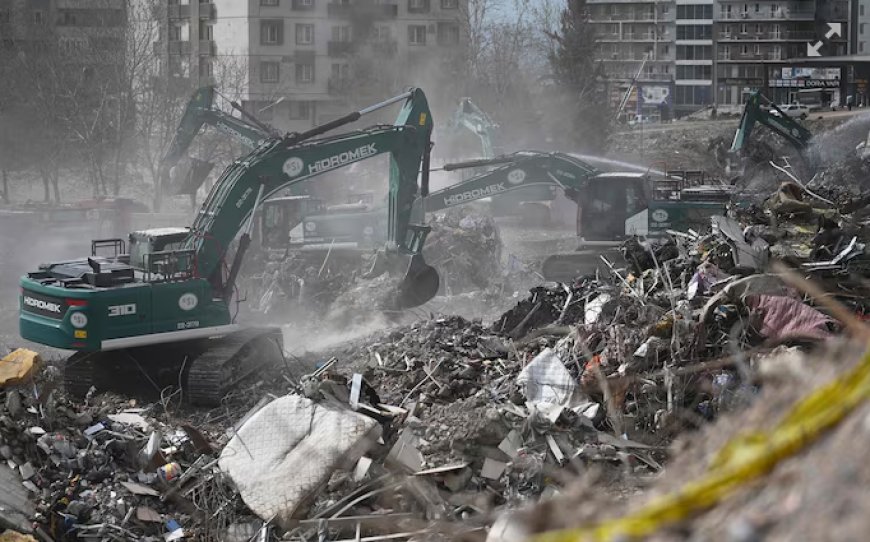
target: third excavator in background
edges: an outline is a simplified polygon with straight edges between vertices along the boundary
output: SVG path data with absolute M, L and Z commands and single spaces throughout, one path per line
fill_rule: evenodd
M 736 153 L 744 148 L 751 135 L 756 124 L 760 124 L 780 135 L 801 153 L 807 148 L 812 137 L 812 133 L 797 121 L 793 119 L 760 93 L 756 91 L 750 95 L 744 107 L 741 119 L 731 145 L 730 152 Z
M 549 256 L 543 262 L 541 273 L 546 280 L 569 281 L 580 275 L 594 271 L 601 262 L 599 256 L 606 252 L 613 256 L 623 240 L 632 235 L 653 237 L 663 235 L 668 230 L 702 229 L 709 225 L 709 216 L 723 213 L 731 195 L 731 188 L 719 185 L 703 186 L 688 186 L 685 178 L 674 176 L 660 176 L 637 172 L 602 172 L 570 153 L 523 151 L 500 157 L 443 165 L 447 171 L 486 167 L 492 169 L 471 178 L 417 199 L 414 203 L 414 216 L 421 221 L 425 213 L 438 211 L 529 187 L 544 186 L 560 188 L 577 205 L 576 232 L 579 243 L 577 251 Z M 339 243 L 350 250 L 360 245 L 354 236 L 343 237 L 336 230 L 322 231 L 329 228 L 329 217 L 311 216 L 304 219 L 304 233 L 311 243 Z M 383 238 L 385 224 L 377 211 L 354 215 L 362 228 L 369 228 L 373 239 Z M 279 236 L 266 234 L 272 240 Z
M 374 274 L 388 271 L 405 277 L 397 286 L 391 308 L 400 309 L 423 304 L 438 292 L 439 274 L 422 260 L 421 251 L 430 228 L 412 221 L 413 200 L 427 195 L 432 119 L 423 90 L 414 90 L 301 133 L 265 139 L 253 152 L 231 163 L 217 180 L 190 227 L 133 232 L 128 238 L 92 242 L 91 257 L 43 265 L 21 278 L 19 325 L 22 338 L 53 347 L 77 351 L 66 363 L 65 376 L 68 392 L 83 395 L 92 385 L 103 388 L 131 368 L 183 377 L 185 397 L 196 403 L 215 404 L 233 384 L 263 365 L 283 360 L 280 328 L 245 328 L 235 321 L 236 280 L 248 246 L 257 207 L 276 192 L 338 168 L 388 152 L 390 161 L 386 238 Z M 400 101 L 404 103 L 395 123 L 336 135 L 326 135 L 331 130 L 358 120 L 361 116 Z

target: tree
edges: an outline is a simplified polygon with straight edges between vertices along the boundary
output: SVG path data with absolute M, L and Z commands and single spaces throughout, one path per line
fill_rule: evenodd
M 562 128 L 562 133 L 570 137 L 581 150 L 591 152 L 600 152 L 604 150 L 612 125 L 603 64 L 596 60 L 596 37 L 586 0 L 567 0 L 567 5 L 561 13 L 559 29 L 546 32 L 553 44 L 548 57 L 556 89 L 563 118 L 567 116 L 571 122 Z

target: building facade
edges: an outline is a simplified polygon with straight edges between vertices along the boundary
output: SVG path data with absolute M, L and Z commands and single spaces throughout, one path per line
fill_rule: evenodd
M 715 15 L 716 39 L 716 82 L 717 86 L 716 103 L 727 107 L 741 105 L 750 91 L 768 85 L 769 98 L 779 103 L 793 101 L 795 89 L 800 88 L 801 80 L 783 61 L 792 58 L 802 58 L 816 53 L 826 56 L 838 56 L 847 54 L 847 37 L 849 22 L 849 0 L 802 0 L 798 1 L 764 0 L 749 2 L 742 0 L 719 0 Z M 832 35 L 828 23 L 839 25 L 841 32 Z
M 636 77 L 636 89 L 626 105 L 626 112 L 648 114 L 656 108 L 663 117 L 684 115 L 712 105 L 726 109 L 741 107 L 749 92 L 762 87 L 773 101 L 784 102 L 794 100 L 799 90 L 814 85 L 837 87 L 836 77 L 827 71 L 811 72 L 789 68 L 787 60 L 812 56 L 834 56 L 847 54 L 851 21 L 858 34 L 851 47 L 860 55 L 862 47 L 870 55 L 870 0 L 855 0 L 850 13 L 850 0 L 665 0 L 659 1 L 589 0 L 591 20 L 599 39 L 598 54 L 610 79 L 615 104 Z M 646 92 L 654 83 L 663 89 L 670 89 L 669 101 L 656 99 L 664 92 Z M 862 26 L 861 16 L 868 20 Z M 806 83 L 809 78 L 819 82 Z
M 195 79 L 200 85 L 211 81 L 217 51 L 213 33 L 217 12 L 216 6 L 212 1 L 194 0 L 168 0 L 160 2 L 156 15 L 160 21 L 158 38 L 154 45 L 155 51 L 160 56 L 165 76 Z
M 248 110 L 281 130 L 300 131 L 335 119 L 349 112 L 349 106 L 385 98 L 411 84 L 419 84 L 430 71 L 434 81 L 438 73 L 437 62 L 446 59 L 461 46 L 463 39 L 460 23 L 460 0 L 216 0 L 217 15 L 213 30 L 218 58 L 244 59 L 245 83 L 244 101 Z
M 611 99 L 619 100 L 634 80 L 638 89 L 635 100 L 630 105 L 646 115 L 661 118 L 669 118 L 674 89 L 674 64 L 676 49 L 675 5 L 673 1 L 645 0 L 589 0 L 590 21 L 598 37 L 598 55 L 604 62 L 605 72 L 610 82 Z M 650 99 L 642 104 L 644 94 Z

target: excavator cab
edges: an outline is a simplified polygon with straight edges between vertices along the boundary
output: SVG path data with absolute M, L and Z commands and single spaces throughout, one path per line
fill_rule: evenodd
M 632 219 L 637 217 L 647 209 L 650 198 L 648 194 L 648 178 L 642 173 L 613 172 L 600 174 L 592 178 L 587 189 L 579 200 L 578 209 L 577 232 L 578 236 L 588 241 L 611 241 L 620 240 L 630 235 L 644 233 L 639 225 L 632 225 L 637 221 Z

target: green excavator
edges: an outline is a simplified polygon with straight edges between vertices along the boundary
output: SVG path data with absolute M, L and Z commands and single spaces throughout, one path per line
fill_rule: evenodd
M 485 172 L 418 199 L 414 204 L 414 215 L 419 221 L 428 213 L 519 190 L 543 186 L 563 189 L 567 197 L 577 204 L 576 230 L 579 246 L 575 252 L 551 255 L 544 260 L 541 273 L 546 280 L 568 282 L 580 275 L 592 272 L 601 264 L 600 255 L 605 254 L 615 258 L 623 240 L 632 235 L 660 236 L 671 230 L 703 229 L 708 226 L 710 216 L 723 213 L 731 195 L 730 188 L 722 186 L 688 186 L 684 178 L 672 176 L 657 176 L 636 172 L 602 172 L 571 154 L 555 152 L 521 151 L 497 158 L 475 160 L 444 165 L 443 169 L 449 171 L 490 168 Z M 361 246 L 358 238 L 329 229 L 331 217 L 324 215 L 305 217 L 304 231 L 313 243 L 338 243 L 352 250 Z M 384 223 L 378 219 L 378 212 L 368 212 L 346 217 L 356 219 L 359 225 L 354 231 L 370 228 L 370 237 L 377 239 L 384 235 Z M 278 238 L 275 234 L 267 233 L 268 238 Z
M 120 379 L 117 373 L 134 368 L 146 372 L 149 366 L 183 375 L 185 396 L 194 403 L 216 404 L 232 385 L 264 365 L 282 359 L 283 345 L 280 328 L 243 328 L 235 319 L 232 306 L 236 278 L 248 247 L 256 208 L 276 192 L 352 163 L 389 152 L 390 162 L 386 241 L 372 275 L 387 273 L 405 277 L 396 287 L 391 308 L 402 309 L 424 304 L 438 292 L 439 274 L 422 259 L 421 251 L 430 228 L 412 222 L 413 200 L 428 193 L 429 157 L 433 122 L 423 90 L 415 89 L 304 132 L 266 138 L 254 151 L 228 166 L 214 185 L 190 228 L 171 228 L 134 232 L 127 238 L 92 242 L 90 258 L 43 265 L 21 278 L 19 325 L 21 337 L 38 343 L 77 352 L 66 363 L 65 380 L 70 393 L 81 394 Z M 358 120 L 361 116 L 398 102 L 404 102 L 395 124 L 328 136 L 331 130 Z M 230 247 L 238 237 L 235 252 Z
M 758 91 L 750 95 L 743 110 L 742 116 L 730 148 L 730 153 L 736 153 L 743 149 L 750 137 L 756 124 L 763 125 L 780 135 L 798 150 L 803 151 L 807 148 L 812 137 L 812 133 L 798 122 L 790 117 Z
M 491 208 L 494 216 L 521 216 L 525 223 L 542 226 L 550 224 L 550 210 L 547 203 L 555 199 L 558 193 L 552 184 L 540 183 L 528 185 L 493 198 Z M 447 125 L 451 132 L 455 133 L 463 129 L 475 135 L 481 142 L 481 157 L 485 159 L 493 159 L 504 154 L 502 147 L 498 145 L 498 135 L 499 125 L 469 98 L 464 97 Z M 469 168 L 470 176 L 463 176 L 463 181 L 481 172 L 479 168 Z

